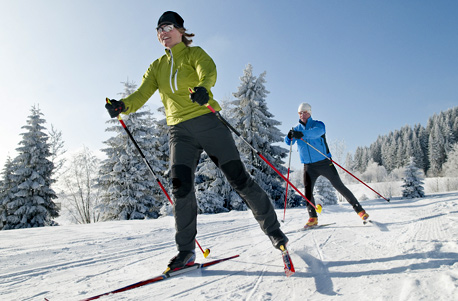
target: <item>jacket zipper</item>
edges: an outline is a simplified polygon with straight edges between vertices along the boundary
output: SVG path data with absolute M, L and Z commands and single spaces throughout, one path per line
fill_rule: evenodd
M 169 48 L 169 50 L 171 57 L 171 63 L 170 74 L 170 78 L 169 80 L 170 86 L 172 93 L 174 93 L 176 92 L 176 88 L 175 88 L 174 89 L 173 80 L 173 75 L 174 77 L 173 71 L 174 63 L 173 54 L 171 50 Z M 175 76 L 175 87 L 178 85 L 176 85 L 177 77 L 178 76 Z

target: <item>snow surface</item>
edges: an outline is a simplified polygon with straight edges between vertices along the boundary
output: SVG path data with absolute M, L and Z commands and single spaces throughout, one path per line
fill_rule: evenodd
M 336 222 L 335 225 L 315 230 L 294 232 L 303 226 L 307 218 L 305 208 L 288 209 L 282 228 L 290 238 L 289 248 L 297 272 L 290 279 L 285 276 L 280 252 L 272 247 L 268 239 L 262 232 L 249 211 L 206 215 L 199 215 L 198 240 L 203 247 L 212 249 L 210 256 L 205 260 L 198 249 L 199 262 L 240 254 L 240 257 L 217 265 L 125 292 L 103 297 L 99 300 L 410 300 L 458 300 L 458 192 L 450 192 L 417 199 L 393 199 L 390 204 L 381 199 L 362 201 L 363 205 L 377 225 L 364 225 L 348 204 L 326 206 L 319 218 L 320 223 Z M 119 288 L 159 274 L 164 270 L 169 259 L 175 254 L 173 218 L 169 216 L 155 220 L 107 222 L 92 224 L 0 231 L 0 300 L 79 300 Z M 283 210 L 277 210 L 279 221 L 283 216 Z

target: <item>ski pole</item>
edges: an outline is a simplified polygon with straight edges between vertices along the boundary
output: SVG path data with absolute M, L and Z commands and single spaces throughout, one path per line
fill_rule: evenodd
M 299 140 L 301 140 L 314 149 L 322 155 L 333 163 L 335 164 L 346 172 L 357 180 L 363 184 L 378 195 L 382 198 L 388 202 L 390 202 L 390 201 L 389 197 L 388 199 L 384 197 L 361 180 L 355 176 L 343 167 L 329 157 L 324 154 L 319 150 L 313 146 L 302 138 Z
M 118 115 L 117 117 L 119 121 L 140 154 L 143 160 L 147 166 L 149 170 L 153 176 L 163 192 L 171 204 L 173 205 L 173 202 L 171 198 L 162 184 L 156 175 L 153 170 L 142 151 L 121 117 L 121 115 Z M 195 241 L 198 246 L 202 252 L 205 259 L 210 253 L 210 249 L 205 249 L 205 252 L 197 240 L 196 238 Z M 110 104 L 111 104 L 109 98 L 106 98 L 106 102 Z
M 284 212 L 284 216 L 282 222 L 286 221 L 285 220 L 286 208 L 287 204 L 288 186 L 288 182 L 286 182 L 285 197 Z M 287 179 L 289 180 L 290 168 L 291 162 L 292 144 L 291 142 L 290 146 L 289 155 L 289 159 L 287 175 Z
M 211 105 L 207 103 L 205 106 L 218 117 L 219 120 L 244 142 L 267 164 L 284 180 L 310 204 L 320 214 L 322 210 L 322 206 L 318 204 L 318 205 L 313 204 L 310 200 L 308 200 L 304 194 L 297 188 L 276 168 L 258 151 L 246 140 L 241 135 L 237 130 L 233 127 L 217 112 L 214 109 Z M 194 93 L 194 90 L 192 88 L 188 88 L 190 93 Z

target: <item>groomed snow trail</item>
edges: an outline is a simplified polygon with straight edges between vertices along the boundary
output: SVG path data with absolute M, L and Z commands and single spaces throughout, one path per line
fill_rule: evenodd
M 307 219 L 305 208 L 287 209 L 285 223 L 280 224 L 290 239 L 289 250 L 297 272 L 290 278 L 284 276 L 281 252 L 272 247 L 269 240 L 262 232 L 249 211 L 199 216 L 198 239 L 203 248 L 211 248 L 210 260 L 240 254 L 239 258 L 210 267 L 126 292 L 101 298 L 100 300 L 313 300 L 458 300 L 458 192 L 434 195 L 421 199 L 394 199 L 389 203 L 379 200 L 364 201 L 363 205 L 375 223 L 364 225 L 348 204 L 325 206 L 318 222 L 337 224 L 310 231 L 295 231 L 302 227 Z M 2 300 L 73 300 L 80 300 L 158 275 L 163 271 L 168 261 L 176 252 L 174 242 L 173 217 L 167 217 L 156 220 L 108 222 L 94 224 L 0 231 L 0 295 Z M 205 262 L 202 255 L 198 249 L 197 261 Z M 277 216 L 282 217 L 283 211 L 278 209 Z

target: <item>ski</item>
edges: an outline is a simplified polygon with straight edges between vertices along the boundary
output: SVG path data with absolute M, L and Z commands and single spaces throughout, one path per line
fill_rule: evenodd
M 314 226 L 308 227 L 304 227 L 297 230 L 296 230 L 285 232 L 285 234 L 288 234 L 300 232 L 312 230 L 321 228 L 336 224 L 335 221 L 334 223 L 322 224 Z
M 153 283 L 163 280 L 165 280 L 175 276 L 183 274 L 193 270 L 202 269 L 225 261 L 239 257 L 239 255 L 235 255 L 230 257 L 219 259 L 204 263 L 196 263 L 193 265 L 174 271 L 170 271 L 162 274 L 158 276 L 154 277 L 135 283 L 126 286 L 109 292 L 104 293 L 88 298 L 82 300 L 80 301 L 85 301 L 94 300 L 107 295 L 114 294 L 126 291 L 133 289 Z
M 281 248 L 282 253 L 282 257 L 284 264 L 284 270 L 287 277 L 289 277 L 295 273 L 295 269 L 288 251 L 283 245 L 279 247 Z
M 333 223 L 321 224 L 313 226 L 306 227 L 302 227 L 304 228 L 300 229 L 300 231 L 306 231 L 320 228 L 336 224 L 335 222 Z

